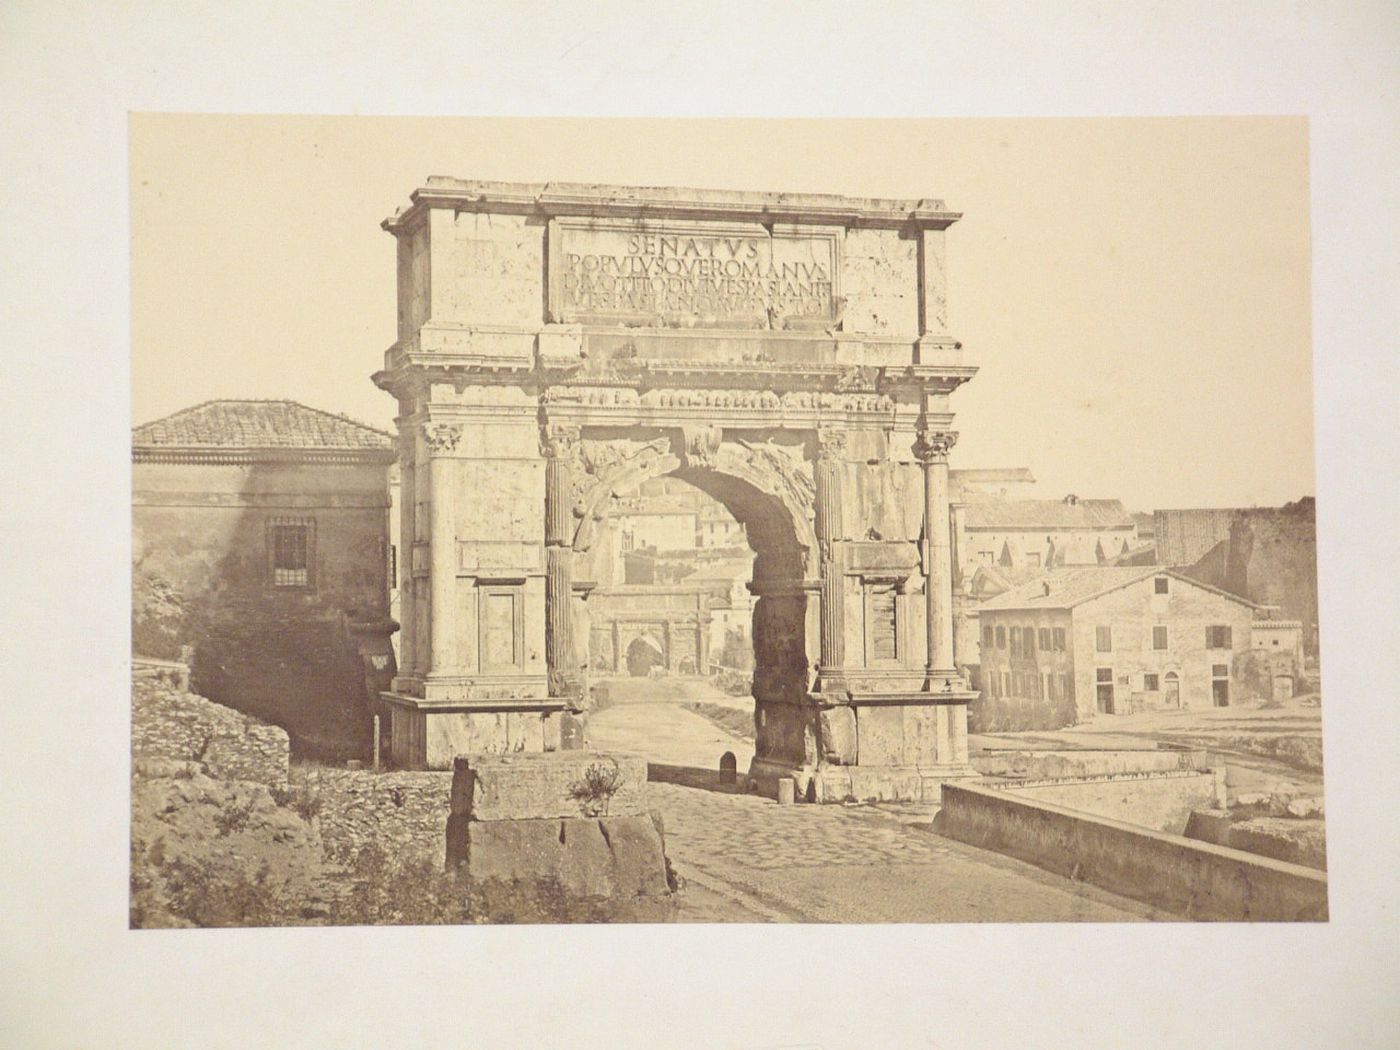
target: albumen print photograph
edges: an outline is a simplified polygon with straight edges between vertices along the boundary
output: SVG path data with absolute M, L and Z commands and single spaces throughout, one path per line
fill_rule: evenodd
M 311 117 L 133 113 L 130 119 L 133 356 L 130 926 L 134 928 L 519 923 L 1317 922 L 1328 919 L 1314 492 L 1307 120 L 1295 118 L 776 121 Z

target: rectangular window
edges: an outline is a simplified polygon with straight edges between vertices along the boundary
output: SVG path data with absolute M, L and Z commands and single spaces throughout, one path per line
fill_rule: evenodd
M 1156 577 L 1154 580 L 1154 593 L 1159 594 L 1168 594 L 1169 590 L 1168 577 Z
M 1066 648 L 1066 629 L 1057 627 L 1052 629 L 1053 648 L 1057 651 L 1064 651 Z
M 1051 630 L 1048 628 L 1038 628 L 1038 642 L 1039 648 L 1043 651 L 1047 651 L 1051 649 Z
M 1012 696 L 1012 678 L 1010 672 L 1003 672 L 1004 695 L 1008 696 Z
M 1006 634 L 1006 628 L 999 626 L 995 629 L 996 639 L 996 648 L 1001 649 L 1005 649 L 1007 645 Z
M 1020 638 L 1020 627 L 1010 627 L 1010 651 L 1012 655 L 1019 655 L 1021 649 Z
M 1112 683 L 1113 679 L 1112 668 L 1096 668 L 1096 681 L 1099 683 Z
M 312 570 L 314 563 L 314 518 L 270 518 L 267 524 L 267 543 L 271 581 L 275 587 L 308 587 L 312 585 Z
M 1072 679 L 1069 674 L 1061 674 L 1061 698 L 1067 700 L 1073 700 L 1074 696 Z
M 993 629 L 989 626 L 983 628 L 982 633 L 982 646 L 989 649 L 993 647 L 993 642 L 994 636 Z
M 1206 646 L 1210 649 L 1227 649 L 1232 647 L 1232 631 L 1230 625 L 1211 625 L 1206 628 Z
M 1108 652 L 1112 651 L 1111 627 L 1107 626 L 1098 626 L 1096 629 L 1096 651 L 1101 652 Z
M 1051 674 L 1045 674 L 1045 690 L 1047 698 L 1053 701 L 1059 699 L 1056 688 L 1057 682 L 1056 677 Z
M 1215 678 L 1229 678 L 1229 667 L 1225 664 L 1212 664 L 1212 676 Z
M 1036 634 L 1034 628 L 1027 626 L 1022 630 L 1023 644 L 1024 648 L 1027 655 L 1033 654 L 1036 647 Z
M 1159 691 L 1159 676 L 1156 674 L 1144 674 L 1144 691 L 1151 692 L 1155 692 Z
M 1168 649 L 1168 628 L 1164 625 L 1157 625 L 1152 627 L 1152 646 L 1154 650 L 1164 650 Z

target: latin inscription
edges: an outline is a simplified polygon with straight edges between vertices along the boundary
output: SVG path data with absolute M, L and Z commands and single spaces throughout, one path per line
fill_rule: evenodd
M 740 323 L 745 326 L 780 327 L 794 318 L 818 321 L 833 317 L 835 245 L 829 237 L 770 235 L 760 227 L 755 231 L 708 233 L 647 229 L 562 227 L 551 241 L 553 306 L 559 320 L 648 320 L 661 323 L 706 324 Z

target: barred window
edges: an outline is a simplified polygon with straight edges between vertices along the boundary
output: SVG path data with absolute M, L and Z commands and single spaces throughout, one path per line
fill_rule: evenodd
M 871 588 L 869 599 L 870 658 L 874 661 L 895 661 L 898 657 L 896 613 L 896 596 L 893 587 Z
M 308 587 L 313 585 L 314 551 L 314 518 L 270 518 L 267 523 L 267 544 L 271 582 L 276 587 Z

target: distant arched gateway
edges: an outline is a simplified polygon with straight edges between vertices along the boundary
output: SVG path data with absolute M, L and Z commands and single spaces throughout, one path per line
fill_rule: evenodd
M 399 244 L 399 334 L 374 382 L 398 398 L 404 536 L 413 540 L 402 588 L 401 671 L 387 695 L 396 763 L 440 768 L 461 752 L 556 749 L 587 720 L 588 602 L 594 579 L 594 540 L 614 497 L 651 478 L 674 475 L 716 497 L 743 525 L 754 552 L 755 776 L 796 775 L 801 793 L 818 799 L 923 797 L 949 776 L 967 775 L 966 706 L 971 696 L 953 654 L 948 454 L 955 441 L 948 395 L 975 373 L 946 329 L 944 230 L 959 217 L 935 201 L 905 202 L 802 195 L 430 180 L 386 226 Z

